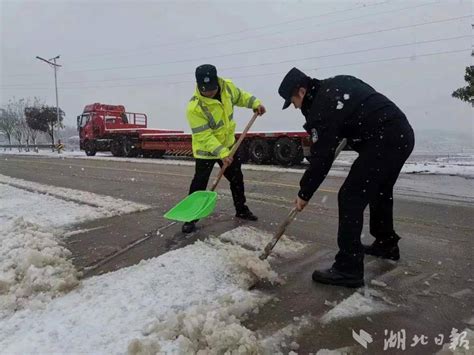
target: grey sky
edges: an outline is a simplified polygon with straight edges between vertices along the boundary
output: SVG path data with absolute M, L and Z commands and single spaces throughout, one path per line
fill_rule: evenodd
M 309 75 L 323 78 L 339 74 L 349 74 L 358 76 L 395 101 L 407 114 L 415 129 L 439 129 L 473 134 L 473 109 L 467 104 L 451 98 L 451 91 L 465 84 L 463 79 L 465 66 L 472 65 L 471 53 L 473 1 L 435 0 L 417 1 L 292 1 L 244 2 L 240 1 L 202 2 L 178 1 L 170 2 L 148 1 L 121 2 L 91 1 L 1 1 L 1 67 L 0 98 L 3 105 L 9 98 L 40 96 L 50 105 L 55 105 L 53 70 L 35 58 L 36 54 L 48 59 L 60 53 L 59 90 L 60 107 L 66 112 L 66 124 L 75 126 L 75 118 L 86 104 L 96 102 L 125 105 L 128 111 L 144 112 L 149 116 L 149 127 L 188 129 L 184 113 L 186 105 L 194 90 L 194 70 L 197 65 L 211 63 L 216 65 L 220 76 L 232 78 L 237 85 L 262 99 L 269 112 L 255 125 L 258 130 L 300 130 L 304 118 L 295 109 L 281 110 L 282 101 L 277 92 L 281 79 L 291 67 L 297 66 Z M 239 109 L 236 117 L 241 129 L 250 117 L 250 112 Z M 406 59 L 379 61 L 398 57 L 409 57 Z M 457 52 L 424 56 L 429 53 Z M 454 18 L 460 19 L 422 25 Z M 367 49 L 390 47 L 376 50 Z

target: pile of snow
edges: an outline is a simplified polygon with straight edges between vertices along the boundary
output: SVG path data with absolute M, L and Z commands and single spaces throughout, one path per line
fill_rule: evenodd
M 69 291 L 79 284 L 77 271 L 69 259 L 70 253 L 67 249 L 59 245 L 54 233 L 44 228 L 26 221 L 21 217 L 12 221 L 0 222 L 1 233 L 0 238 L 0 318 L 25 307 L 37 308 L 42 306 L 52 298 Z
M 70 189 L 66 189 L 29 182 L 0 175 L 0 318 L 26 307 L 36 309 L 44 306 L 53 298 L 70 291 L 79 284 L 79 276 L 70 259 L 71 253 L 61 243 L 65 227 L 80 222 L 143 209 L 148 207 L 126 201 Z
M 99 348 L 102 353 L 122 353 L 127 350 L 132 353 L 153 353 L 159 351 L 175 351 L 179 353 L 202 350 L 208 353 L 223 353 L 227 351 L 260 349 L 262 343 L 259 336 L 241 325 L 241 320 L 249 313 L 258 311 L 258 307 L 268 301 L 269 297 L 249 289 L 258 278 L 267 277 L 274 281 L 276 276 L 266 261 L 258 260 L 258 253 L 225 243 L 215 238 L 211 238 L 139 263 L 134 266 L 84 280 L 81 286 L 62 296 L 51 301 L 47 308 L 38 310 L 24 309 L 0 321 L 0 348 L 7 353 L 95 353 Z
M 188 354 L 201 352 L 207 354 L 222 354 L 226 352 L 236 352 L 242 354 L 257 354 L 263 352 L 263 348 L 256 334 L 242 325 L 241 321 L 252 308 L 256 309 L 263 302 L 257 298 L 251 299 L 237 300 L 228 295 L 221 298 L 211 305 L 202 305 L 192 306 L 185 310 L 167 315 L 164 319 L 156 321 L 146 328 L 144 332 L 148 337 L 144 339 L 135 339 L 130 342 L 128 348 L 129 354 L 172 353 Z

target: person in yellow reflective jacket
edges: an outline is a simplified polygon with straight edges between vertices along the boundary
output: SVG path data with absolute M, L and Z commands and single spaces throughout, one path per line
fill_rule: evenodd
M 244 188 L 243 175 L 241 169 L 241 162 L 238 151 L 233 159 L 229 157 L 231 148 L 235 142 L 235 130 L 236 124 L 233 118 L 233 106 L 247 107 L 262 116 L 267 110 L 256 97 L 235 86 L 231 80 L 218 77 L 216 67 L 207 63 L 196 68 L 195 77 L 196 75 L 197 86 L 194 94 L 187 106 L 187 119 L 192 132 L 192 141 L 193 155 L 196 161 L 194 177 L 190 185 L 189 194 L 201 190 L 206 190 L 210 175 L 216 162 L 221 166 L 227 166 L 224 175 L 229 181 L 237 217 L 248 220 L 256 221 L 257 217 L 247 208 Z M 195 230 L 196 221 L 184 223 L 182 229 L 183 233 L 189 233 Z

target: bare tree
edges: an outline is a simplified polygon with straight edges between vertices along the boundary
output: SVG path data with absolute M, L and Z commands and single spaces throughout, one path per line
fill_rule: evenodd
M 21 153 L 22 150 L 23 138 L 25 134 L 26 127 L 26 121 L 21 118 L 17 120 L 13 130 L 13 135 L 16 140 L 17 140 L 18 144 L 18 149 Z
M 31 142 L 34 147 L 35 152 L 37 152 L 39 151 L 36 145 L 37 145 L 37 139 L 41 132 L 31 127 L 27 124 L 27 133 L 28 131 L 27 138 L 27 146 L 28 146 L 30 142 Z
M 14 130 L 16 125 L 17 119 L 17 118 L 14 113 L 10 104 L 7 104 L 6 107 L 1 109 L 0 114 L 0 130 L 7 138 L 9 142 L 10 147 L 11 145 L 11 141 Z M 11 146 L 10 149 L 11 151 Z

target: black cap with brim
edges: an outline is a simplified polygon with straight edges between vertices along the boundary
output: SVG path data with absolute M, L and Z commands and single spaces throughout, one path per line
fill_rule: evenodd
M 286 109 L 287 108 L 291 105 L 291 98 L 286 100 L 285 100 L 284 104 L 282 108 L 282 110 Z
M 290 106 L 291 102 L 291 98 L 295 89 L 305 84 L 309 78 L 306 74 L 294 67 L 288 72 L 284 78 L 281 83 L 278 91 L 280 95 L 285 101 L 282 109 L 285 109 Z
M 196 68 L 195 77 L 196 75 L 196 80 L 199 91 L 203 92 L 210 91 L 214 90 L 218 88 L 218 80 L 216 67 L 210 64 L 205 64 Z

